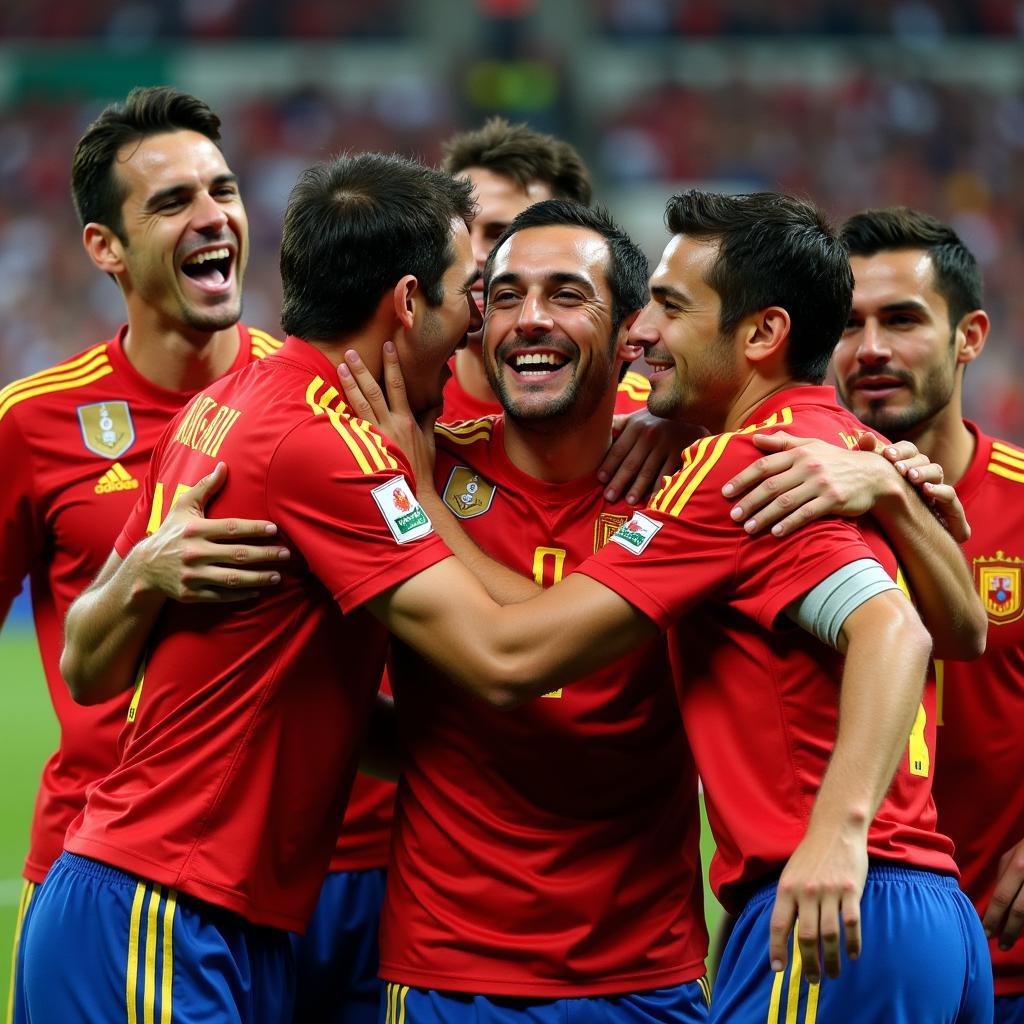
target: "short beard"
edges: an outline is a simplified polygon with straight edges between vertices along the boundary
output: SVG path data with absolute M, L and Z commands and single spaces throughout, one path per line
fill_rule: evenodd
M 231 327 L 238 323 L 241 318 L 241 303 L 239 302 L 234 309 L 224 309 L 212 311 L 198 311 L 186 306 L 182 311 L 182 320 L 188 328 L 200 332 L 212 334 Z

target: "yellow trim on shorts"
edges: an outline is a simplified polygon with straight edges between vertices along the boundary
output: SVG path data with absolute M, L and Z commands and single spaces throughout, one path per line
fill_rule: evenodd
M 8 1024 L 13 1023 L 16 972 L 16 968 L 24 921 L 36 888 L 38 884 L 25 879 L 22 884 L 12 944 L 11 963 L 9 982 L 9 990 L 6 1020 Z
M 126 971 L 126 1011 L 128 1024 L 139 1024 L 138 1001 L 140 960 L 142 967 L 142 1024 L 156 1024 L 158 997 L 160 1003 L 159 1024 L 172 1024 L 173 940 L 173 929 L 177 895 L 175 890 L 140 881 L 136 888 L 130 915 Z M 162 953 L 161 976 L 157 978 L 158 948 Z M 143 926 L 145 926 L 145 941 L 141 940 Z

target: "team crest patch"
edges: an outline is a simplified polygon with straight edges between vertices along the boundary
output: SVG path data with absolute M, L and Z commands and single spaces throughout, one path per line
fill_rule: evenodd
M 638 512 L 637 512 L 612 535 L 609 540 L 638 555 L 643 552 L 663 525 Z
M 456 466 L 452 471 L 445 486 L 442 496 L 443 503 L 458 517 L 464 519 L 471 518 L 484 514 L 491 506 L 497 487 L 465 466 Z
M 404 476 L 397 476 L 386 483 L 374 488 L 371 493 L 387 524 L 395 540 L 400 544 L 412 542 L 432 533 L 432 524 L 427 515 L 418 502 Z
M 610 513 L 600 513 L 595 523 L 594 552 L 598 552 L 619 529 L 628 521 L 629 517 Z
M 135 441 L 135 430 L 128 403 L 122 400 L 95 403 L 78 407 L 77 413 L 85 445 L 88 450 L 100 456 L 113 459 L 118 457 L 128 450 Z
M 997 551 L 995 557 L 980 557 L 973 560 L 974 573 L 979 593 L 988 615 L 989 621 L 994 624 L 1006 624 L 1020 619 L 1024 613 L 1021 590 L 1023 560 L 1019 557 L 1008 556 L 1002 551 Z

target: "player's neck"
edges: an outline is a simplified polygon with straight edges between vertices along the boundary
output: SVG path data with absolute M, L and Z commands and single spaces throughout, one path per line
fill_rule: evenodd
M 547 483 L 564 483 L 595 474 L 609 448 L 611 440 L 612 409 L 602 407 L 585 421 L 569 421 L 571 416 L 542 421 L 514 420 L 505 417 L 504 446 L 506 454 L 516 467 L 530 476 Z
M 910 430 L 890 440 L 908 439 L 943 468 L 944 482 L 957 485 L 966 473 L 973 458 L 977 440 L 963 422 L 960 402 L 955 398 L 932 417 Z
M 470 343 L 455 353 L 455 367 L 457 380 L 462 389 L 475 399 L 485 402 L 496 402 L 497 400 L 488 382 L 483 362 L 481 348 L 478 343 Z
M 237 359 L 240 336 L 236 324 L 214 333 L 196 332 L 185 332 L 176 327 L 138 324 L 130 321 L 123 343 L 125 356 L 136 371 L 147 380 L 161 388 L 176 392 L 190 392 L 200 390 L 228 372 Z

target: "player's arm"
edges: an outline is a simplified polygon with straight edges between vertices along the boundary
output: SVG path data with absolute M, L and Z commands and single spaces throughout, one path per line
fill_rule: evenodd
M 916 485 L 930 486 L 930 495 L 942 501 L 953 519 L 960 504 L 952 488 L 942 483 L 941 470 L 908 441 L 884 448 L 886 453 L 874 453 L 874 437 L 865 434 L 866 450 L 849 451 L 819 440 L 796 438 L 782 432 L 754 436 L 754 443 L 768 453 L 724 485 L 723 494 L 734 503 L 731 516 L 751 534 L 769 528 L 780 538 L 823 515 L 857 516 L 871 512 L 889 539 L 906 574 L 923 620 L 934 638 L 936 657 L 969 660 L 983 653 L 987 631 L 987 618 L 960 548 L 902 474 L 909 474 Z
M 41 514 L 38 510 L 32 456 L 12 410 L 8 409 L 0 418 L 0 462 L 6 467 L 3 486 L 0 490 L 0 627 L 5 620 L 11 604 L 20 591 L 24 580 L 45 549 L 45 541 Z
M 899 590 L 885 590 L 862 603 L 843 620 L 838 646 L 847 652 L 839 697 L 839 726 L 832 756 L 810 816 L 807 832 L 782 872 L 770 925 L 770 959 L 774 970 L 782 971 L 787 963 L 788 940 L 797 919 L 802 966 L 810 982 L 820 980 L 822 959 L 826 973 L 834 978 L 840 970 L 840 946 L 845 943 L 846 956 L 855 960 L 861 952 L 860 903 L 868 867 L 867 832 L 906 748 L 920 700 L 932 642 L 909 600 Z
M 490 598 L 482 584 L 455 558 L 447 558 L 370 600 L 366 606 L 391 631 L 461 685 L 494 706 L 510 707 L 558 688 L 609 663 L 657 634 L 658 629 L 653 621 L 614 592 L 589 578 L 576 573 L 530 600 L 501 607 Z
M 996 884 L 992 896 L 983 916 L 982 921 L 987 937 L 998 937 L 1000 950 L 1009 950 L 1017 941 L 1024 926 L 1024 839 L 1003 854 L 999 861 Z
M 99 703 L 134 685 L 136 674 L 150 633 L 167 599 L 188 603 L 241 601 L 257 596 L 261 589 L 278 584 L 281 574 L 265 565 L 289 558 L 289 551 L 279 546 L 246 542 L 265 540 L 276 532 L 274 524 L 262 520 L 204 519 L 205 504 L 225 482 L 226 467 L 219 463 L 213 472 L 183 494 L 154 533 L 134 546 L 124 559 L 113 551 L 95 580 L 71 606 L 65 620 L 65 645 L 59 666 L 75 701 L 84 704 Z

